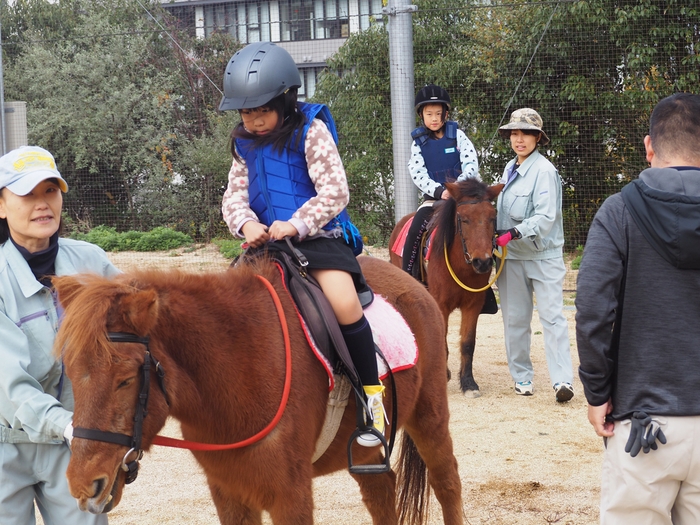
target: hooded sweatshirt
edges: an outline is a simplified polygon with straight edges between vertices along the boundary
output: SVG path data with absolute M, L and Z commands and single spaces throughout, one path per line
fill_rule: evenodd
M 639 178 L 605 201 L 596 215 L 590 229 L 577 281 L 576 328 L 580 366 L 579 373 L 588 402 L 597 407 L 612 399 L 614 420 L 627 419 L 633 412 L 642 410 L 654 415 L 679 416 L 700 415 L 700 237 L 700 168 L 651 168 L 642 172 Z M 619 320 L 619 344 L 614 340 L 613 331 L 619 309 L 621 313 Z

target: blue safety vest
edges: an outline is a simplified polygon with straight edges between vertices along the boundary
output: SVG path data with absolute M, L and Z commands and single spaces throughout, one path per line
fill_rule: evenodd
M 441 184 L 455 181 L 461 173 L 460 153 L 457 147 L 456 133 L 459 125 L 453 121 L 447 121 L 445 124 L 445 132 L 442 138 L 438 139 L 431 139 L 429 130 L 424 127 L 419 127 L 411 132 L 411 136 L 420 148 L 427 170 L 431 179 Z
M 305 139 L 313 119 L 318 118 L 326 124 L 336 144 L 338 143 L 337 131 L 333 119 L 326 105 L 301 103 L 297 105 L 306 118 L 306 123 L 298 139 L 298 130 L 288 144 L 281 152 L 276 150 L 271 143 L 259 148 L 253 139 L 235 139 L 236 148 L 245 161 L 248 169 L 249 189 L 249 204 L 262 224 L 269 226 L 276 220 L 288 221 L 298 209 L 317 193 L 309 175 L 305 154 Z M 363 244 L 361 235 L 350 219 L 348 212 L 344 210 L 321 228 L 329 232 L 341 226 L 345 240 L 351 247 L 356 256 L 362 252 Z

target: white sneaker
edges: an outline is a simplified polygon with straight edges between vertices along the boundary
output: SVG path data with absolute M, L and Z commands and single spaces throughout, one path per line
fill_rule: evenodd
M 526 381 L 522 382 L 515 382 L 515 393 L 519 395 L 528 396 L 533 395 L 533 386 L 532 381 Z
M 567 382 L 556 383 L 553 387 L 555 391 L 556 401 L 562 403 L 571 400 L 574 396 L 573 386 Z

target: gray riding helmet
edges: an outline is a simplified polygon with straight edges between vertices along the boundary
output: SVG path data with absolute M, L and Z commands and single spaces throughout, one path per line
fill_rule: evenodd
M 224 95 L 219 106 L 219 110 L 248 109 L 263 106 L 271 100 L 291 88 L 297 88 L 301 86 L 301 78 L 295 62 L 286 50 L 270 42 L 259 42 L 248 45 L 233 55 L 226 68 L 223 81 Z

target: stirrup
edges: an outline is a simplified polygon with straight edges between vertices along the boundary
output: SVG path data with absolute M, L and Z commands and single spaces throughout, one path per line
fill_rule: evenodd
M 348 467 L 351 474 L 379 474 L 391 471 L 390 460 L 390 453 L 388 444 L 384 435 L 374 425 L 372 420 L 368 426 L 366 419 L 365 410 L 371 418 L 375 415 L 371 407 L 367 406 L 364 399 L 359 399 L 359 394 L 356 390 L 357 402 L 357 427 L 350 437 L 347 447 L 348 459 Z M 378 439 L 377 445 L 381 445 L 384 450 L 384 459 L 383 463 L 369 465 L 365 464 L 361 465 L 353 465 L 352 446 L 360 436 L 369 434 Z M 381 389 L 376 395 L 382 395 L 384 389 L 382 386 Z M 385 410 L 383 408 L 381 417 L 386 418 Z
M 355 429 L 349 439 L 347 448 L 348 460 L 348 469 L 351 474 L 381 474 L 391 471 L 390 458 L 388 444 L 383 434 L 373 427 L 365 426 L 364 428 L 360 427 Z M 352 447 L 356 440 L 360 435 L 370 433 L 379 439 L 380 443 L 384 450 L 384 459 L 383 463 L 375 464 L 353 464 L 353 460 Z

